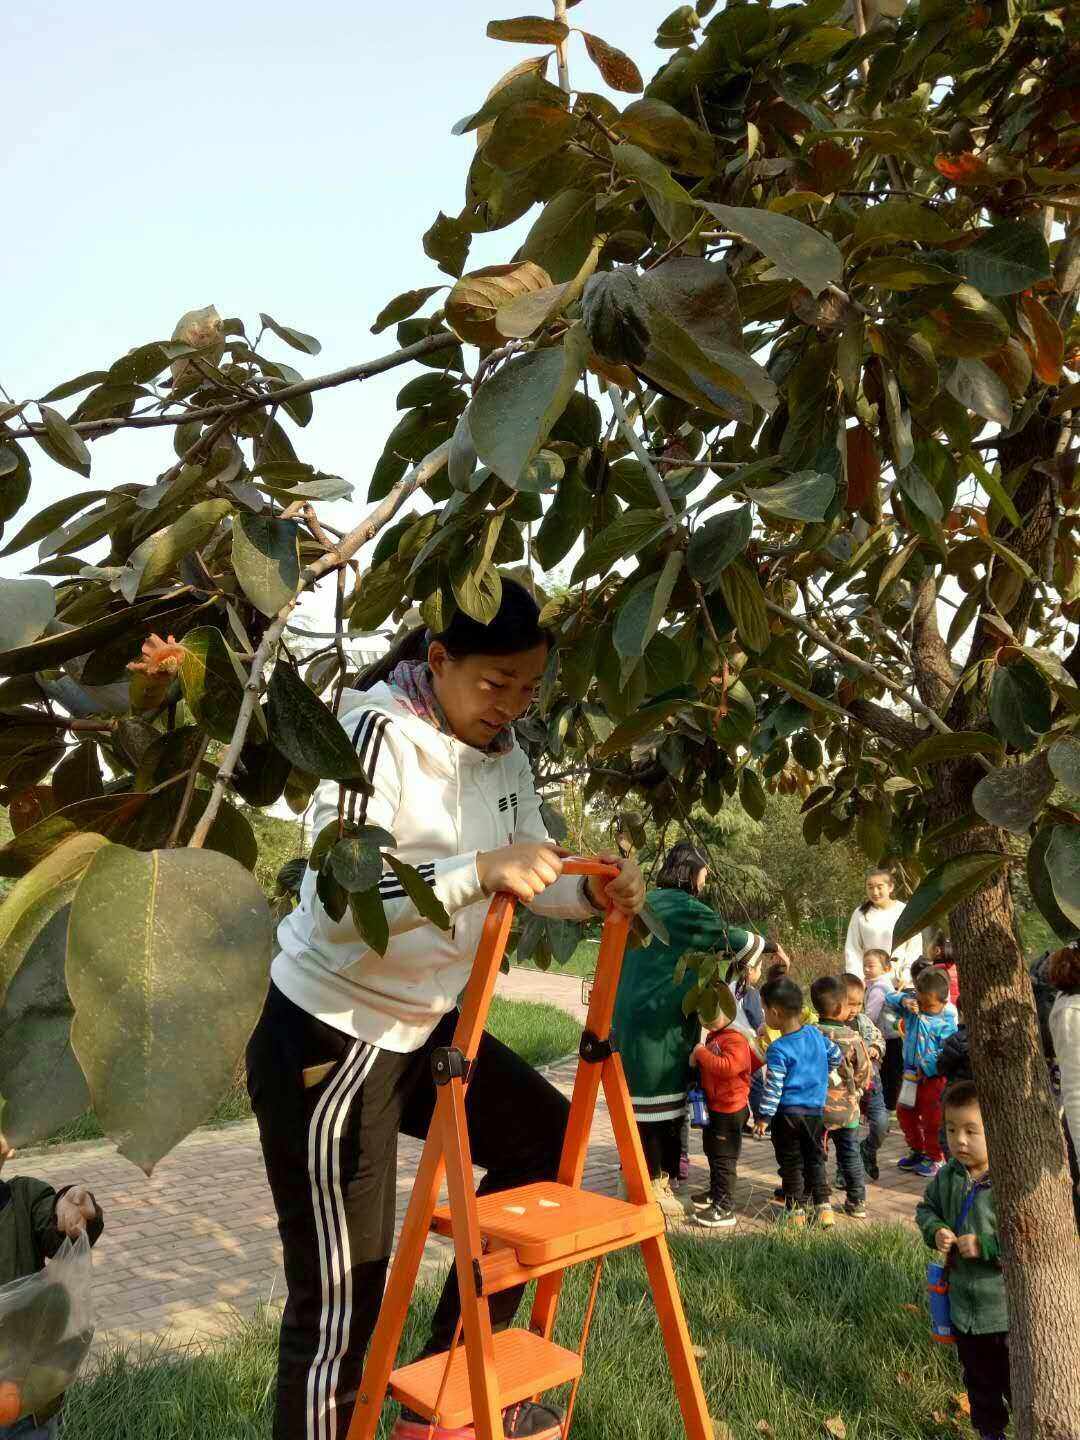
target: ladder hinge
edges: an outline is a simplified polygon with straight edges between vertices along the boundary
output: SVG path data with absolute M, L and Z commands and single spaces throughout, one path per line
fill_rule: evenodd
M 469 1061 L 459 1049 L 452 1047 L 439 1047 L 432 1052 L 431 1065 L 434 1082 L 438 1086 L 446 1085 L 454 1078 L 467 1079 L 473 1062 Z
M 606 1040 L 601 1040 L 592 1030 L 585 1030 L 582 1034 L 579 1046 L 579 1057 L 589 1063 L 600 1063 L 612 1056 L 618 1049 L 614 1032 L 611 1032 Z

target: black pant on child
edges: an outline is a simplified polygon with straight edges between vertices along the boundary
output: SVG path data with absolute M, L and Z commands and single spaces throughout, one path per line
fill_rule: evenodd
M 983 1334 L 969 1334 L 954 1329 L 955 1343 L 970 1404 L 972 1425 L 980 1436 L 1004 1435 L 1011 1407 L 1008 1332 L 995 1332 Z
M 784 1193 L 785 1204 L 789 1209 L 802 1204 L 808 1199 L 819 1205 L 827 1204 L 830 1193 L 826 1169 L 824 1118 L 821 1112 L 813 1113 L 778 1111 L 771 1121 L 771 1135 Z
M 655 1181 L 662 1173 L 677 1182 L 679 1174 L 679 1164 L 682 1151 L 681 1133 L 683 1117 L 654 1121 L 638 1120 L 639 1133 L 650 1177 Z
M 395 1229 L 398 1133 L 424 1139 L 434 1114 L 435 1088 L 431 1070 L 431 1050 L 451 1043 L 457 1012 L 445 1015 L 421 1049 L 403 1055 L 358 1041 L 301 1010 L 271 984 L 264 1010 L 247 1049 L 248 1085 L 283 1244 L 287 1296 L 280 1334 L 274 1440 L 343 1440 L 350 1422 L 366 1350 L 379 1312 Z M 482 1038 L 467 1094 L 466 1111 L 473 1161 L 487 1172 L 478 1191 L 497 1191 L 556 1177 L 569 1108 L 566 1098 L 515 1053 L 486 1033 Z M 452 1268 L 433 1318 L 427 1353 L 449 1348 L 460 1311 L 455 1273 Z M 492 1322 L 498 1331 L 511 1323 L 523 1291 L 521 1286 L 491 1297 Z
M 898 1036 L 885 1040 L 885 1055 L 882 1063 L 880 1075 L 886 1110 L 893 1113 L 896 1109 L 899 1095 L 903 1080 L 904 1067 L 903 1054 L 903 1038 Z
M 731 1209 L 739 1155 L 741 1150 L 743 1129 L 749 1114 L 748 1106 L 739 1111 L 728 1113 L 710 1111 L 709 1122 L 703 1133 L 703 1147 L 710 1169 L 710 1192 L 713 1203 L 722 1209 Z

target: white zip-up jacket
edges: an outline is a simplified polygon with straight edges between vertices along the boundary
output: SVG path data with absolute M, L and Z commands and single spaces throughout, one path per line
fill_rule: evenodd
M 366 692 L 344 691 L 338 715 L 363 762 L 374 793 L 359 798 L 357 820 L 389 830 L 396 840 L 395 855 L 418 870 L 448 912 L 453 928 L 445 933 L 422 916 L 389 869 L 379 884 L 391 932 L 385 957 L 364 943 L 348 911 L 335 923 L 316 896 L 316 874 L 309 869 L 302 883 L 298 905 L 280 924 L 277 934 L 280 949 L 272 964 L 272 982 L 295 1004 L 328 1024 L 367 1043 L 400 1053 L 418 1050 L 443 1015 L 453 1009 L 467 981 L 488 907 L 477 873 L 476 855 L 520 841 L 548 839 L 527 756 L 516 743 L 507 755 L 494 756 L 471 747 L 417 717 L 390 687 L 382 682 Z M 548 917 L 580 920 L 595 916 L 579 876 L 565 876 L 538 895 L 530 908 Z M 315 792 L 314 836 L 338 814 L 338 783 L 325 780 Z
M 1080 994 L 1063 994 L 1058 995 L 1051 1010 L 1049 1024 L 1054 1044 L 1055 1056 L 1060 1072 L 1061 1099 L 1074 1147 L 1080 1150 Z

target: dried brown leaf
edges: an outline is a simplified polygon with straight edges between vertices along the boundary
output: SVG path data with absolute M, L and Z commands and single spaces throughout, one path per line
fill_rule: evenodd
M 631 58 L 596 35 L 581 31 L 588 55 L 599 70 L 605 81 L 612 89 L 628 93 L 641 93 L 644 87 L 640 71 Z
M 824 1430 L 836 1440 L 846 1440 L 847 1432 L 845 1423 L 840 1416 L 834 1416 L 826 1419 L 823 1424 Z

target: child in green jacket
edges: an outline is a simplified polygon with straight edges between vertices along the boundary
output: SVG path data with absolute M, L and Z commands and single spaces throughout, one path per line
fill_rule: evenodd
M 630 951 L 625 956 L 614 1012 L 614 1029 L 656 1197 L 665 1212 L 680 1217 L 686 1213 L 671 1187 L 671 1177 L 678 1174 L 680 1135 L 690 1077 L 690 1056 L 702 1033 L 696 1010 L 684 1015 L 683 1000 L 698 982 L 692 970 L 676 981 L 674 971 L 683 953 L 695 951 L 720 952 L 735 960 L 775 950 L 776 945 L 753 933 L 728 924 L 697 898 L 709 874 L 705 858 L 688 842 L 679 842 L 669 851 L 647 903 L 668 930 L 669 942 L 662 945 L 656 936 L 647 948 Z
M 981 1440 L 1004 1440 L 1011 1400 L 1008 1346 L 1008 1319 L 996 1214 L 990 1180 L 986 1142 L 978 1096 L 973 1081 L 955 1082 L 945 1094 L 943 1108 L 951 1158 L 930 1183 L 915 1215 L 927 1245 L 947 1259 L 951 1324 L 969 1398 L 972 1422 Z

